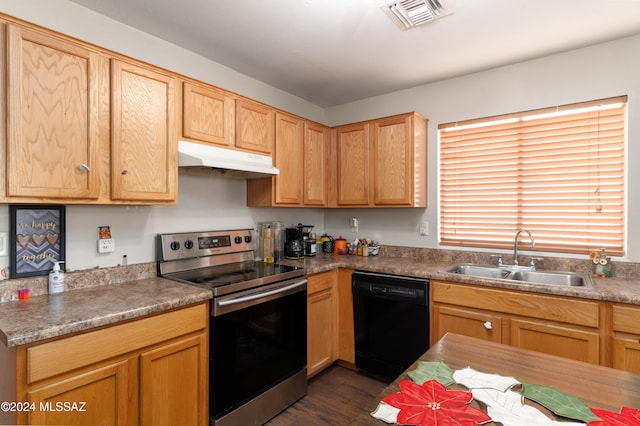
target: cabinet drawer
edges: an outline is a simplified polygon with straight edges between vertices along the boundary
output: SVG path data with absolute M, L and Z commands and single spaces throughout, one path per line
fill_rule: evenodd
M 200 304 L 191 307 L 126 323 L 57 340 L 27 348 L 26 352 L 27 366 L 27 382 L 31 383 L 123 354 L 136 350 L 198 330 L 207 329 L 208 311 L 206 304 Z
M 434 302 L 470 307 L 516 315 L 532 317 L 591 327 L 599 327 L 599 306 L 597 302 L 564 298 L 559 296 L 549 296 L 538 294 L 497 289 L 481 288 L 476 286 L 455 284 L 446 282 L 432 281 L 432 296 Z
M 310 295 L 333 287 L 336 279 L 335 271 L 328 271 L 330 272 L 321 273 L 314 275 L 308 277 L 308 288 L 307 292 L 309 296 Z
M 500 343 L 503 341 L 502 335 L 503 323 L 502 317 L 496 314 L 474 310 L 473 309 L 434 305 L 433 309 L 434 319 L 434 326 L 433 335 L 431 341 L 434 344 L 448 332 Z
M 634 307 L 613 305 L 613 330 L 616 331 L 631 333 L 636 334 L 640 334 L 640 308 Z

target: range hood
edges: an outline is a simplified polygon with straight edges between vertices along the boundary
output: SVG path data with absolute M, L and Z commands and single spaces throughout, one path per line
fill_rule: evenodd
M 239 151 L 208 145 L 184 141 L 179 141 L 178 146 L 178 163 L 179 167 L 188 168 L 205 168 L 216 171 L 220 176 L 233 178 L 246 179 L 252 179 L 268 177 L 280 174 L 280 170 L 272 165 L 272 158 L 268 156 Z

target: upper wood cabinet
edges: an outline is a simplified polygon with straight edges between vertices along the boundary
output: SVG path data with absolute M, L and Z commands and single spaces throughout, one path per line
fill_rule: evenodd
M 325 207 L 327 202 L 327 160 L 329 137 L 329 128 L 286 113 L 276 112 L 276 133 L 274 155 L 274 164 L 280 170 L 280 174 L 274 177 L 258 179 L 251 179 L 247 181 L 247 205 L 253 207 L 276 206 L 309 207 Z
M 276 132 L 275 165 L 280 170 L 280 174 L 274 177 L 275 183 L 275 204 L 298 204 L 302 203 L 303 196 L 302 192 L 303 162 L 303 121 L 296 117 L 278 112 L 276 115 Z
M 427 182 L 426 175 L 427 158 L 426 129 L 426 120 L 416 113 L 377 120 L 373 122 L 371 134 L 373 139 L 373 201 L 376 206 L 403 206 L 426 207 Z
M 55 199 L 90 199 L 99 197 L 100 185 L 100 171 L 98 159 L 100 86 L 101 68 L 108 65 L 97 52 L 82 45 L 39 30 L 8 23 L 7 64 L 7 140 L 6 149 L 7 179 L 6 196 L 11 197 L 43 197 Z
M 178 120 L 176 77 L 169 72 L 128 60 L 108 51 L 44 29 L 15 22 L 0 22 L 3 29 L 0 42 L 1 55 L 2 83 L 6 99 L 0 107 L 7 118 L 7 130 L 0 149 L 4 162 L 0 168 L 2 179 L 0 198 L 3 202 L 31 203 L 100 204 L 169 204 L 177 201 L 177 160 Z
M 231 94 L 211 86 L 188 81 L 183 83 L 183 123 L 182 134 L 184 138 L 190 139 L 227 147 L 235 147 L 235 101 Z
M 273 150 L 275 135 L 275 110 L 265 105 L 243 98 L 237 98 L 235 102 L 236 107 L 235 112 L 236 118 L 236 147 L 266 155 L 271 155 Z
M 345 207 L 427 207 L 427 120 L 416 112 L 395 116 L 341 126 L 336 129 L 333 153 L 336 165 L 335 198 L 330 202 L 330 206 Z
M 337 206 L 368 206 L 370 202 L 370 135 L 370 123 L 358 123 L 339 127 L 336 131 L 336 161 L 337 173 L 336 177 L 337 183 Z
M 303 204 L 307 206 L 316 206 L 321 207 L 327 205 L 327 184 L 328 180 L 327 171 L 328 169 L 327 160 L 329 137 L 329 129 L 325 126 L 306 121 L 304 122 L 303 155 Z
M 112 198 L 118 200 L 171 201 L 176 199 L 177 176 L 177 143 L 176 120 L 177 116 L 175 99 L 177 79 L 171 74 L 122 60 L 112 59 L 111 66 L 111 79 L 112 95 L 111 99 L 112 159 Z

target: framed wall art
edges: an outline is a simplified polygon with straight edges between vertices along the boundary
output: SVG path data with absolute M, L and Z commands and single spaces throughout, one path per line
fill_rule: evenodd
M 10 278 L 16 278 L 41 275 L 47 275 L 53 267 L 55 261 L 65 260 L 65 206 L 53 205 L 9 205 L 10 223 Z

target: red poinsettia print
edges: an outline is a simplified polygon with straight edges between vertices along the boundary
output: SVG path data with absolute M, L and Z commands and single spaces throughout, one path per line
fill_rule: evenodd
M 473 426 L 491 421 L 490 417 L 482 411 L 468 405 L 473 399 L 472 393 L 464 391 L 448 391 L 444 385 L 435 380 L 426 381 L 422 386 L 408 380 L 400 380 L 400 392 L 385 397 L 382 401 L 400 410 L 397 417 L 397 424 L 426 426 L 428 425 Z
M 592 421 L 587 424 L 590 426 L 640 426 L 640 410 L 626 407 L 622 407 L 619 413 L 599 409 L 591 408 L 591 410 L 596 416 L 600 417 L 601 420 Z

